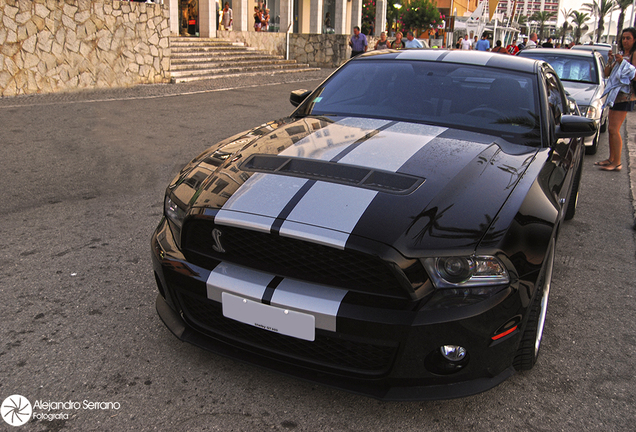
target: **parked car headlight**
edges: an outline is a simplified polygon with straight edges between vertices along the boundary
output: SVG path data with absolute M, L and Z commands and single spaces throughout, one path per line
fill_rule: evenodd
M 180 229 L 186 214 L 185 210 L 180 207 L 177 203 L 170 198 L 170 196 L 166 196 L 164 203 L 164 210 L 166 217 L 176 225 Z
M 510 280 L 508 272 L 500 260 L 492 256 L 471 256 L 469 257 L 451 257 L 429 258 L 423 259 L 423 264 L 436 288 L 448 288 L 471 287 L 508 284 Z

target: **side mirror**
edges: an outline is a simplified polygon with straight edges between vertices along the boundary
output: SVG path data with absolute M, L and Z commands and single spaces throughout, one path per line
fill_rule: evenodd
M 576 138 L 593 136 L 597 131 L 598 126 L 595 120 L 580 116 L 570 115 L 562 115 L 560 124 L 556 129 L 556 139 L 565 138 Z
M 299 90 L 295 90 L 291 92 L 290 97 L 290 102 L 293 106 L 297 107 L 298 106 L 308 97 L 311 92 L 310 90 L 300 89 Z

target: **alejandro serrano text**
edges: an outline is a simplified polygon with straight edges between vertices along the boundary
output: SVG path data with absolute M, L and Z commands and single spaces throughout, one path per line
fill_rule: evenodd
M 46 401 L 36 400 L 33 406 L 33 409 L 44 410 L 50 411 L 51 410 L 69 410 L 73 409 L 77 410 L 82 409 L 97 410 L 119 410 L 122 405 L 118 402 L 94 402 L 87 400 L 83 400 L 82 402 L 76 401 Z

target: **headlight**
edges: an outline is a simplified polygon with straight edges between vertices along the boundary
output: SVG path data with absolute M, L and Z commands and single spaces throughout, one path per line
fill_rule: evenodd
M 185 217 L 185 210 L 180 207 L 167 195 L 164 202 L 164 209 L 166 217 L 170 220 L 180 228 L 181 228 L 183 221 Z
M 486 286 L 507 284 L 510 280 L 508 272 L 500 260 L 492 256 L 472 256 L 470 257 L 453 257 L 431 258 L 423 259 L 423 264 L 436 288 L 456 288 Z
M 587 118 L 594 119 L 597 117 L 597 108 L 594 106 L 589 106 L 585 111 L 585 115 Z

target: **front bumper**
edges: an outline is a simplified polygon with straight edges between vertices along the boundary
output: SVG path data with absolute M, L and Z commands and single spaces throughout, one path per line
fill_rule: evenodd
M 209 298 L 206 284 L 211 271 L 188 263 L 175 245 L 165 221 L 160 224 L 152 238 L 153 266 L 159 290 L 156 306 L 161 319 L 178 338 L 213 352 L 295 377 L 384 400 L 410 400 L 443 399 L 472 395 L 490 389 L 514 374 L 512 364 L 521 335 L 520 328 L 498 340 L 491 339 L 494 332 L 510 319 L 517 319 L 522 327 L 524 306 L 528 302 L 521 299 L 518 290 L 507 288 L 488 299 L 468 306 L 424 310 L 418 302 L 397 303 L 359 302 L 359 296 L 345 297 L 337 312 L 336 331 L 316 329 L 316 340 L 311 342 L 271 332 L 223 317 L 222 304 Z M 439 347 L 448 344 L 460 345 L 467 349 L 468 355 L 461 368 L 452 369 L 439 354 Z

